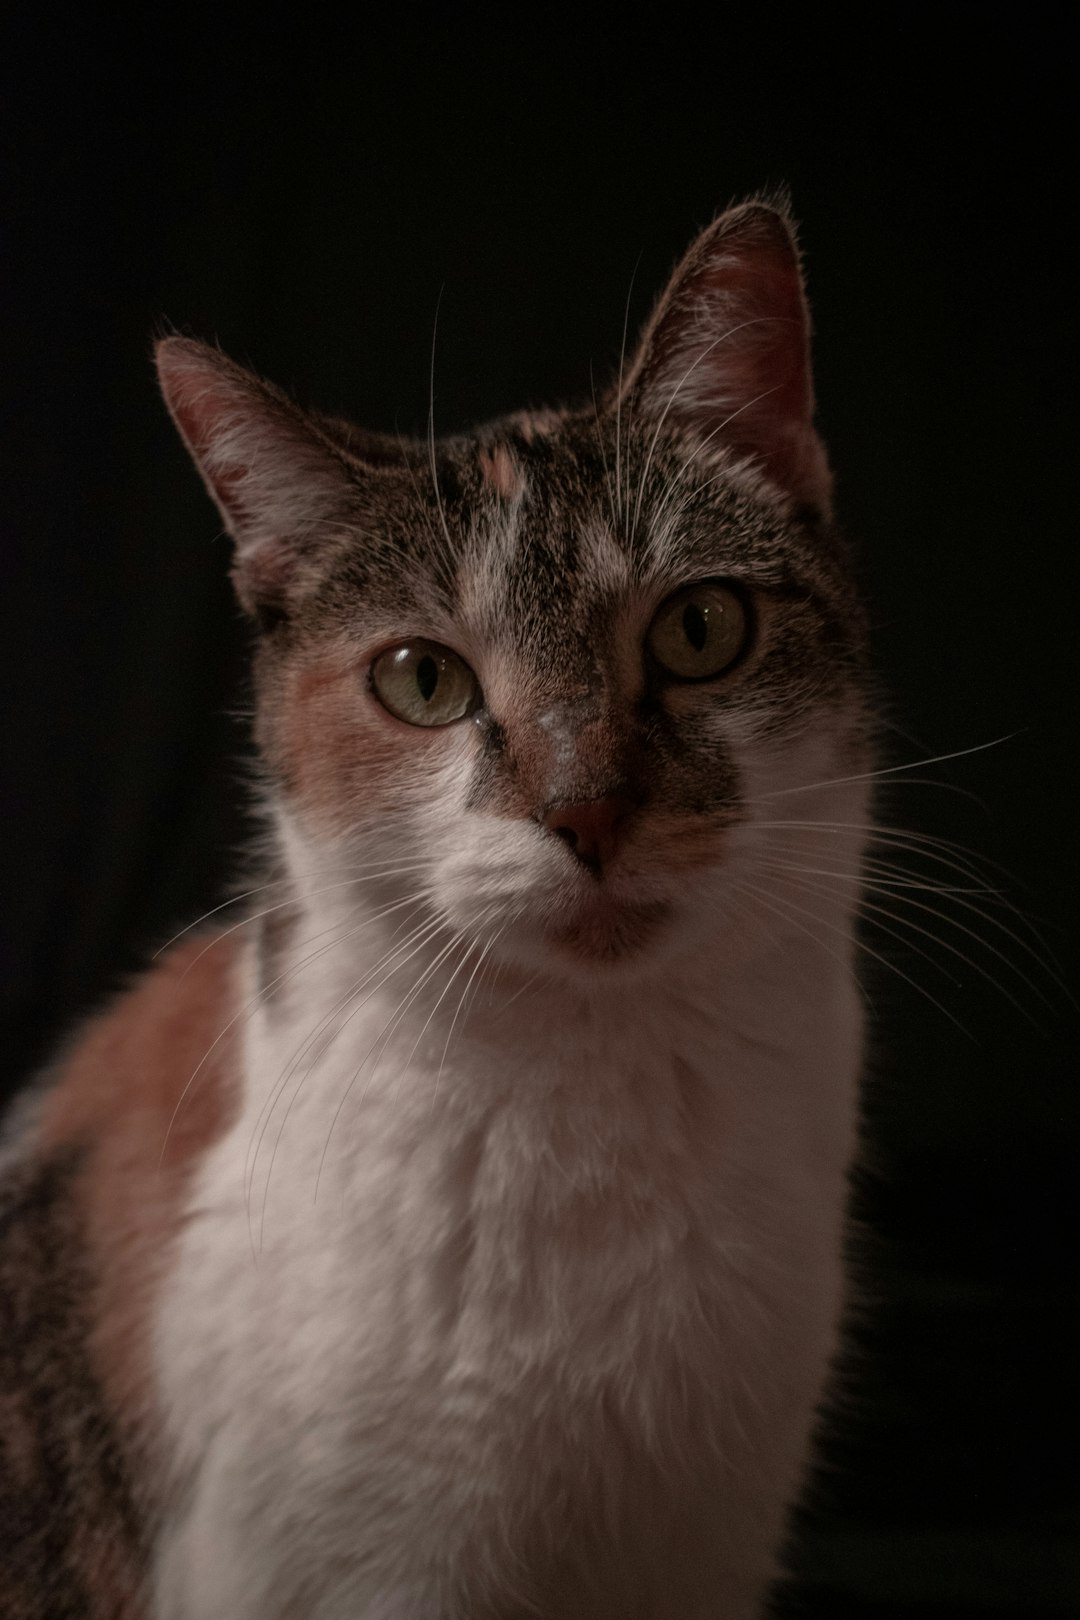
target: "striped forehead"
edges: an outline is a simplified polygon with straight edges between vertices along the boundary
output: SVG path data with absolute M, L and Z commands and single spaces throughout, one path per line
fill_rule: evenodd
M 476 439 L 444 442 L 437 450 L 438 497 L 428 469 L 415 468 L 386 490 L 347 569 L 342 609 L 360 595 L 366 604 L 363 616 L 406 631 L 412 619 L 416 629 L 479 649 L 500 647 L 537 666 L 594 664 L 627 617 L 650 612 L 665 595 L 697 579 L 728 576 L 763 585 L 817 584 L 824 559 L 749 478 L 704 456 L 696 463 L 683 444 L 667 445 L 629 439 L 618 448 L 592 424 L 564 420 L 531 437 L 518 429 L 492 431 Z
M 764 583 L 786 582 L 814 570 L 812 557 L 802 555 L 782 514 L 734 473 L 687 479 L 685 461 L 671 454 L 634 455 L 632 445 L 625 448 L 625 484 L 617 482 L 610 448 L 598 440 L 591 446 L 551 443 L 542 446 L 505 444 L 480 449 L 481 490 L 458 572 L 458 598 L 465 620 L 484 636 L 521 638 L 532 631 L 547 649 L 594 633 L 596 620 L 627 599 L 660 596 L 698 578 L 731 575 Z
M 496 470 L 501 486 L 513 492 L 482 501 L 474 512 L 458 575 L 458 605 L 465 626 L 483 641 L 508 644 L 539 660 L 591 658 L 598 632 L 614 604 L 626 598 L 636 582 L 631 553 L 615 534 L 602 487 L 575 461 L 527 456 L 515 457 L 512 467 L 507 454 Z

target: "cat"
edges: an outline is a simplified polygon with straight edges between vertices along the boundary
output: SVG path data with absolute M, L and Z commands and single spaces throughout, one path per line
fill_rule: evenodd
M 254 627 L 255 730 L 266 779 L 265 884 L 170 949 L 69 1044 L 8 1126 L 2 1211 L 4 1616 L 172 1620 L 749 1620 L 765 1611 L 808 1462 L 845 1307 L 846 1182 L 855 1154 L 863 1034 L 854 940 L 875 725 L 862 605 L 847 547 L 831 523 L 829 466 L 816 430 L 801 259 L 785 203 L 757 198 L 721 213 L 688 250 L 606 398 L 580 409 L 522 413 L 444 441 L 405 442 L 302 409 L 208 345 L 173 335 L 156 347 L 167 405 L 234 541 L 234 584 Z M 834 882 L 808 913 L 791 878 L 826 828 Z

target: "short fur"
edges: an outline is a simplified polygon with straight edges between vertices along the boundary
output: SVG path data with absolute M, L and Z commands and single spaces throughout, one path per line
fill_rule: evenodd
M 17 1141 L 0 1253 L 14 1323 L 4 1354 L 8 1478 L 19 1480 L 18 1546 L 3 1613 L 185 1620 L 750 1620 L 766 1602 L 838 1338 L 847 1173 L 854 1150 L 862 1029 L 853 958 L 871 728 L 862 611 L 845 548 L 829 524 L 829 471 L 814 425 L 806 310 L 793 230 L 781 206 L 757 201 L 725 213 L 694 244 L 602 407 L 514 417 L 442 443 L 404 444 L 311 414 L 201 343 L 167 338 L 158 359 L 167 402 L 234 538 L 237 593 L 256 624 L 257 735 L 267 774 L 274 875 L 242 926 L 182 945 L 85 1031 L 57 1067 Z M 725 581 L 744 604 L 750 633 L 731 665 L 704 681 L 673 678 L 649 635 L 660 604 L 699 581 Z M 378 655 L 419 638 L 451 649 L 476 675 L 478 705 L 452 724 L 405 725 L 378 698 Z M 834 883 L 810 914 L 787 875 L 828 825 Z

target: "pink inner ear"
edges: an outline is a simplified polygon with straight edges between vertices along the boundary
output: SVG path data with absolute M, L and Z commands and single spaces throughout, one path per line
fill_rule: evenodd
M 712 300 L 731 309 L 735 322 L 729 337 L 721 337 L 715 352 L 723 390 L 746 397 L 743 413 L 762 424 L 810 423 L 813 405 L 807 348 L 807 323 L 799 273 L 793 262 L 772 262 L 763 256 L 753 264 L 744 262 L 718 274 Z M 740 330 L 739 315 L 745 323 Z
M 645 413 L 752 459 L 776 483 L 801 504 L 823 512 L 828 510 L 830 482 L 824 451 L 813 429 L 813 394 L 809 355 L 809 324 L 797 254 L 789 227 L 775 210 L 752 203 L 722 216 L 692 247 L 661 302 L 646 333 L 632 382 Z

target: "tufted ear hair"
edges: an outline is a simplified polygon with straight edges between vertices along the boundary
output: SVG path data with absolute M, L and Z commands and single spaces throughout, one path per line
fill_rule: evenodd
M 159 379 L 169 411 L 235 543 L 234 581 L 243 608 L 264 623 L 276 622 L 316 576 L 318 552 L 325 549 L 327 535 L 347 520 L 354 500 L 347 462 L 311 419 L 280 390 L 245 370 L 209 344 L 174 336 L 157 342 L 155 355 Z
M 831 483 L 825 452 L 813 426 L 814 400 L 810 361 L 810 325 L 793 223 L 783 208 L 764 201 L 752 201 L 728 210 L 700 235 L 674 273 L 647 326 L 623 391 L 638 418 L 677 428 L 748 458 L 804 510 L 821 517 L 829 511 Z

